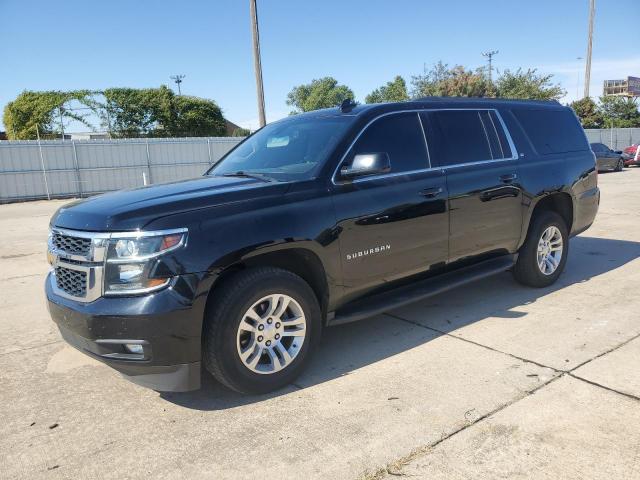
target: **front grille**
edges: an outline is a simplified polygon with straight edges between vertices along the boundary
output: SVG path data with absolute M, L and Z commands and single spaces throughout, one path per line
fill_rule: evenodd
M 88 257 L 90 255 L 91 245 L 91 239 L 60 234 L 54 231 L 52 241 L 53 245 L 56 249 L 66 253 Z
M 86 297 L 86 290 L 87 276 L 86 272 L 70 269 L 59 266 L 55 268 L 55 277 L 58 288 L 70 295 L 77 297 Z

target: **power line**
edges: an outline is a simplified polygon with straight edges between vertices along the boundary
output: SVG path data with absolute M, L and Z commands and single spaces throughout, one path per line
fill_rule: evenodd
M 489 66 L 488 68 L 489 72 L 489 81 L 491 84 L 492 80 L 492 71 L 493 69 L 492 64 L 492 60 L 493 56 L 499 53 L 498 49 L 493 51 L 483 52 L 482 55 L 488 58 L 488 62 Z
M 181 95 L 181 89 L 180 85 L 185 77 L 187 75 L 179 74 L 177 75 L 173 75 L 169 77 L 177 84 L 178 90 L 178 94 Z

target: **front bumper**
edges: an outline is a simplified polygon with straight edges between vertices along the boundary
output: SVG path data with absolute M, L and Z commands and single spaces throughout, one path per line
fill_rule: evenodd
M 640 156 L 636 157 L 635 155 L 624 153 L 626 154 L 622 154 L 622 156 L 625 166 L 634 165 L 640 165 Z
M 54 288 L 55 278 L 50 274 L 46 278 L 45 288 L 50 314 L 64 338 L 70 345 L 116 369 L 131 381 L 158 391 L 186 391 L 198 389 L 200 385 L 201 335 L 206 293 L 199 290 L 207 283 L 206 275 L 192 274 L 178 276 L 169 288 L 148 295 L 133 297 L 102 297 L 90 303 L 81 303 L 58 295 Z M 142 345 L 143 354 L 132 354 L 124 348 L 127 343 Z

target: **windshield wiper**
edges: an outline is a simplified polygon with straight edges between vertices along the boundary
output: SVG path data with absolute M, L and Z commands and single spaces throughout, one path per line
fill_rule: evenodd
M 224 173 L 220 176 L 227 177 L 236 177 L 251 178 L 261 180 L 265 182 L 270 182 L 274 181 L 274 179 L 263 174 L 250 172 L 240 171 L 234 172 Z

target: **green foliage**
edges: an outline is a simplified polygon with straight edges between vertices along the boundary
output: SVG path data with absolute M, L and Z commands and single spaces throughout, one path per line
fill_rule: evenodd
M 438 62 L 430 70 L 426 71 L 421 75 L 413 76 L 411 81 L 412 87 L 412 98 L 418 98 L 428 96 L 475 97 L 491 97 L 495 96 L 495 88 L 485 75 L 483 70 L 479 69 L 474 72 L 459 65 L 450 68 L 442 62 Z
M 497 92 L 497 96 L 502 98 L 523 99 L 558 100 L 567 93 L 557 84 L 551 82 L 552 75 L 541 75 L 537 74 L 535 69 L 528 69 L 526 72 L 519 69 L 514 72 L 506 70 L 501 74 L 496 83 Z
M 168 136 L 224 136 L 226 132 L 225 120 L 219 107 L 211 100 L 188 96 L 178 96 L 166 86 L 154 89 L 110 88 L 103 91 L 91 91 L 85 90 L 66 92 L 55 91 L 45 92 L 37 92 L 25 91 L 5 107 L 3 118 L 9 139 L 36 139 L 38 129 L 41 137 L 58 136 L 63 130 L 65 121 L 76 120 L 94 130 L 97 128 L 87 121 L 88 114 L 78 114 L 69 106 L 69 102 L 78 102 L 84 107 L 88 107 L 101 121 L 101 127 L 107 129 L 113 137 Z
M 311 111 L 324 108 L 334 107 L 341 104 L 347 98 L 354 99 L 354 95 L 351 89 L 344 85 L 339 85 L 336 79 L 329 77 L 325 77 L 320 79 L 315 79 L 310 83 L 297 86 L 290 91 L 287 97 L 287 105 L 295 107 L 291 114 Z
M 366 96 L 365 101 L 367 103 L 400 102 L 408 100 L 409 98 L 407 91 L 406 81 L 400 76 L 396 76 L 393 81 L 387 82 L 386 85 L 379 87 Z
M 574 101 L 570 105 L 580 120 L 583 128 L 603 128 L 604 124 L 604 119 L 602 113 L 594 101 L 590 98 L 583 98 L 583 99 Z
M 604 128 L 625 128 L 640 127 L 640 113 L 638 110 L 638 106 L 634 98 L 613 96 L 602 96 L 600 100 L 599 110 L 604 119 Z
M 97 111 L 101 117 L 104 125 L 112 132 L 112 136 L 121 137 L 154 136 L 159 137 L 202 136 L 224 136 L 226 128 L 220 108 L 211 100 L 188 96 L 178 96 L 164 85 L 156 89 L 111 88 L 103 92 L 105 103 L 98 106 Z
M 245 128 L 240 127 L 235 129 L 234 129 L 231 136 L 234 137 L 244 137 L 250 135 L 250 130 Z
M 79 115 L 70 110 L 64 108 L 65 104 L 75 100 L 85 105 L 92 93 L 88 89 L 68 92 L 56 91 L 37 92 L 33 91 L 24 91 L 13 101 L 8 103 L 4 109 L 3 119 L 9 140 L 28 139 L 36 139 L 38 135 L 46 137 L 56 133 L 61 133 L 64 127 L 65 120 L 75 120 L 87 125 L 84 115 Z

